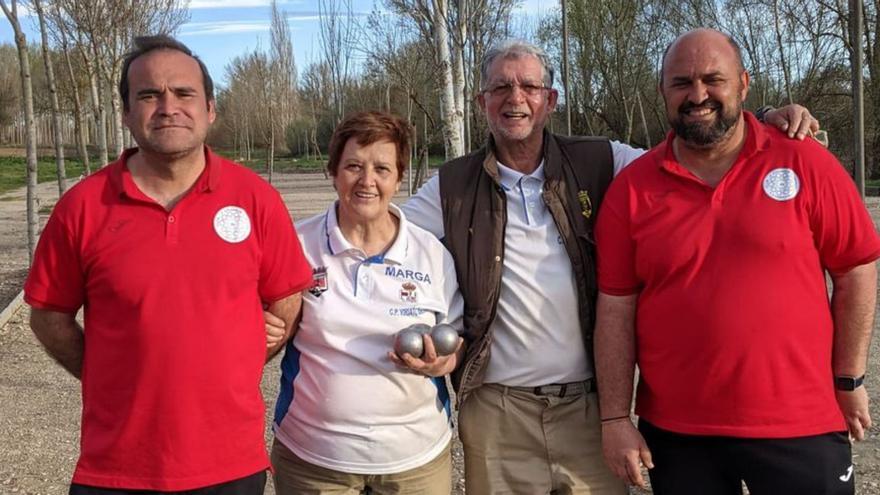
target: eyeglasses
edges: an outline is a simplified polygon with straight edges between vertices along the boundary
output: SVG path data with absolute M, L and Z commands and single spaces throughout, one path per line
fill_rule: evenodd
M 526 83 L 521 84 L 505 83 L 500 83 L 482 90 L 483 93 L 488 93 L 495 97 L 506 97 L 512 94 L 514 88 L 518 88 L 529 97 L 534 97 L 540 95 L 542 91 L 550 89 L 542 84 Z

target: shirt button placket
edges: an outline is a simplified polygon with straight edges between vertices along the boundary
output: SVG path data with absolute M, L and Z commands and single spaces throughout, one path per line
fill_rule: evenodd
M 175 213 L 171 213 L 166 215 L 166 244 L 175 244 L 178 242 L 179 222 L 179 215 L 173 214 Z

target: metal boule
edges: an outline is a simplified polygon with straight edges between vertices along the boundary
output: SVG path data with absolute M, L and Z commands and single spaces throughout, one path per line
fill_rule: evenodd
M 406 328 L 397 333 L 394 342 L 394 351 L 398 357 L 403 357 L 404 353 L 408 353 L 415 358 L 421 358 L 424 351 L 424 341 L 421 333 L 410 328 Z
M 415 331 L 423 335 L 425 334 L 429 334 L 432 332 L 432 328 L 430 325 L 422 323 L 415 323 L 406 328 Z
M 449 324 L 441 323 L 432 328 L 431 336 L 437 355 L 444 356 L 454 353 L 458 345 L 459 335 L 456 329 Z

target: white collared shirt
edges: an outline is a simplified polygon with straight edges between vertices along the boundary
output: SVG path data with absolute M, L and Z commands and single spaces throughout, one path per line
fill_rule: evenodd
M 589 377 L 591 356 L 586 356 L 578 312 L 577 293 L 572 266 L 553 220 L 542 198 L 544 176 L 542 163 L 532 174 L 524 175 L 499 163 L 499 175 L 507 197 L 507 219 L 501 287 L 496 318 L 492 323 L 493 340 L 485 379 L 486 383 L 499 383 L 510 386 L 534 386 L 583 380 Z M 442 238 L 444 234 L 439 175 L 435 175 L 402 207 L 410 221 Z M 611 141 L 615 175 L 645 151 L 615 141 Z
M 292 381 L 292 394 L 282 390 L 279 400 L 283 418 L 275 426 L 277 439 L 306 462 L 338 471 L 362 474 L 383 474 L 403 472 L 428 463 L 443 451 L 451 438 L 445 382 L 400 369 L 387 357 L 397 331 L 417 322 L 432 325 L 446 321 L 460 328 L 463 308 L 451 256 L 434 236 L 409 222 L 394 204 L 390 209 L 399 219 L 398 236 L 384 255 L 369 257 L 346 240 L 338 226 L 335 204 L 325 213 L 296 224 L 306 257 L 323 281 L 304 294 L 302 322 L 282 361 L 282 384 Z

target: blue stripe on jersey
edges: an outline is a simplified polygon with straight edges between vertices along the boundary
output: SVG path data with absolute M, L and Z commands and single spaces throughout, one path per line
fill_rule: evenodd
M 451 421 L 451 406 L 450 395 L 447 386 L 446 380 L 444 376 L 431 378 L 438 391 L 438 400 L 441 402 L 449 420 Z
M 353 278 L 354 296 L 357 297 L 358 280 L 359 272 L 360 268 L 365 264 L 384 264 L 384 254 L 378 254 L 380 255 L 375 255 L 364 260 L 357 264 L 355 269 Z
M 285 353 L 281 362 L 281 371 L 282 371 L 279 395 L 276 402 L 274 422 L 279 427 L 294 398 L 294 391 L 293 382 L 299 371 L 300 351 L 293 344 L 292 337 L 287 343 L 285 347 Z
M 370 263 L 383 264 L 384 262 L 385 255 L 384 254 L 380 254 L 372 256 L 364 260 L 363 263 Z

